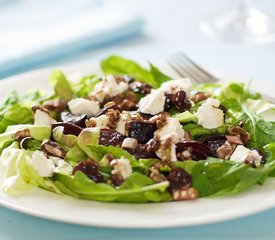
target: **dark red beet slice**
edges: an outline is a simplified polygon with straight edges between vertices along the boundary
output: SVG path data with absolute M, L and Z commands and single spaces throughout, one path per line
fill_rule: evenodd
M 176 146 L 176 152 L 179 153 L 180 153 L 186 150 L 189 150 L 191 154 L 192 159 L 195 160 L 203 160 L 207 158 L 208 157 L 213 156 L 213 155 L 208 146 L 202 143 L 195 141 L 190 141 L 188 142 L 177 143 Z
M 178 110 L 182 112 L 187 110 L 191 108 L 191 103 L 186 97 L 186 93 L 183 91 L 179 91 L 173 95 L 173 102 L 175 106 Z
M 165 94 L 165 98 L 164 111 L 168 111 L 172 108 L 173 104 L 173 94 Z
M 189 188 L 192 184 L 192 176 L 183 169 L 179 168 L 173 168 L 166 178 L 170 183 L 168 190 L 172 192 L 173 190 L 177 190 L 185 187 Z
M 97 183 L 99 182 L 103 182 L 104 180 L 104 178 L 102 174 L 98 171 L 98 167 L 93 161 L 89 160 L 85 161 L 80 162 L 77 166 L 75 166 L 72 172 L 74 175 L 77 171 L 81 171 L 83 173 L 92 180 Z
M 152 123 L 148 122 L 135 121 L 131 121 L 129 124 L 128 135 L 129 137 L 134 138 L 139 142 L 137 143 L 141 143 L 143 144 L 147 142 L 151 139 L 153 138 L 154 131 L 156 130 L 156 125 Z
M 52 124 L 52 129 L 56 128 L 56 127 L 60 126 L 64 127 L 64 129 L 63 133 L 66 135 L 70 134 L 73 135 L 78 136 L 81 132 L 84 129 L 74 124 L 70 123 L 54 123 L 56 124 Z
M 151 91 L 152 87 L 148 84 L 142 82 L 136 81 L 131 83 L 130 82 L 129 87 L 133 92 L 138 93 L 145 94 L 149 94 Z
M 210 150 L 211 151 L 213 156 L 216 156 L 216 152 L 218 148 L 222 146 L 226 141 L 226 137 L 223 135 L 210 135 L 201 137 L 200 138 L 196 140 L 208 146 Z
M 137 148 L 133 149 L 128 149 L 127 151 L 135 156 L 136 159 L 147 158 L 158 158 L 155 153 L 156 152 L 151 151 L 148 151 L 147 145 L 143 144 L 139 144 Z
M 69 123 L 74 124 L 80 127 L 84 128 L 85 126 L 85 122 L 87 118 L 86 114 L 78 115 L 74 115 L 69 112 L 61 112 L 60 115 L 60 120 L 65 123 Z
M 125 137 L 121 134 L 115 130 L 105 129 L 101 129 L 100 131 L 99 144 L 102 145 L 108 146 L 109 145 L 117 146 L 121 146 L 122 143 Z

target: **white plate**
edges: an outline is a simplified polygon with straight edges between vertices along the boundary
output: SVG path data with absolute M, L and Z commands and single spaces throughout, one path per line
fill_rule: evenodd
M 262 186 L 256 186 L 246 192 L 233 197 L 221 198 L 206 198 L 193 201 L 183 202 L 155 203 L 143 204 L 131 204 L 105 203 L 75 199 L 70 197 L 62 196 L 40 189 L 34 188 L 21 197 L 10 197 L 0 192 L 0 205 L 21 212 L 31 215 L 48 219 L 84 225 L 124 228 L 154 228 L 178 226 L 186 226 L 211 223 L 235 218 L 259 212 L 275 206 L 275 179 L 270 179 Z M 49 89 L 47 82 L 47 76 L 50 71 L 47 69 L 16 76 L 0 82 L 0 96 L 4 96 L 13 89 L 23 92 L 32 88 Z M 89 73 L 99 69 L 94 65 L 89 66 L 71 67 L 64 68 L 66 73 L 78 70 Z

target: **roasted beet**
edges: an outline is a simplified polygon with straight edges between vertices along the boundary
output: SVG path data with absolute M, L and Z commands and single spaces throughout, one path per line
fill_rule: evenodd
M 253 149 L 257 151 L 258 151 L 259 155 L 262 156 L 261 164 L 265 164 L 266 162 L 266 158 L 262 150 L 257 149 L 253 148 L 252 151 Z
M 142 113 L 140 111 L 139 115 L 145 120 L 148 120 L 152 117 L 155 115 Z
M 133 92 L 138 93 L 145 94 L 149 94 L 151 91 L 152 87 L 148 84 L 142 82 L 136 81 L 131 83 L 130 82 L 129 87 Z
M 53 129 L 59 126 L 62 126 L 64 129 L 63 133 L 66 135 L 70 134 L 73 135 L 78 136 L 81 132 L 83 129 L 80 127 L 74 124 L 70 123 L 54 123 L 56 124 L 52 124 L 52 129 Z
M 101 129 L 100 132 L 99 143 L 100 145 L 104 145 L 106 146 L 111 145 L 120 147 L 121 146 L 123 141 L 125 137 L 121 134 L 115 130 L 105 129 Z
M 176 108 L 180 111 L 182 112 L 187 110 L 191 108 L 191 106 L 192 106 L 190 101 L 186 98 L 186 93 L 183 91 L 179 91 L 173 95 L 173 103 Z
M 192 176 L 184 170 L 180 168 L 175 168 L 171 170 L 171 172 L 167 175 L 166 179 L 170 182 L 169 188 L 168 188 L 170 192 L 173 192 L 175 190 L 181 189 L 184 188 L 189 188 L 192 184 Z
M 165 94 L 165 98 L 164 111 L 168 111 L 172 108 L 173 104 L 173 94 Z
M 153 134 L 156 129 L 156 125 L 152 123 L 148 122 L 135 121 L 131 121 L 129 124 L 128 135 L 129 137 L 137 139 L 138 143 L 145 143 L 149 141 L 149 140 L 153 138 Z
M 110 110 L 119 110 L 117 111 L 122 112 L 121 108 L 115 104 L 112 105 L 107 107 L 106 107 L 94 117 L 98 117 L 107 113 L 109 109 Z
M 144 158 L 158 158 L 155 153 L 155 152 L 150 150 L 146 144 L 140 144 L 134 149 L 127 149 L 127 151 L 135 156 L 135 158 L 139 159 Z
M 207 158 L 208 157 L 213 156 L 213 155 L 209 147 L 206 145 L 200 142 L 196 141 L 188 141 L 190 142 L 186 142 L 178 143 L 176 145 L 176 150 L 177 154 L 180 153 L 185 152 L 183 151 L 187 150 L 190 152 L 192 160 L 203 160 Z
M 196 140 L 208 146 L 213 156 L 216 156 L 216 152 L 218 148 L 222 146 L 226 141 L 226 137 L 223 135 L 208 135 L 206 136 L 200 137 L 200 138 Z
M 61 112 L 60 115 L 60 120 L 65 123 L 69 123 L 74 124 L 80 127 L 85 127 L 85 122 L 87 118 L 87 115 L 86 114 L 78 115 L 74 115 L 69 112 Z
M 103 182 L 104 180 L 104 178 L 102 174 L 98 171 L 98 167 L 96 163 L 90 160 L 80 162 L 77 166 L 75 166 L 72 172 L 74 175 L 77 171 L 81 171 L 83 173 L 92 180 L 97 183 L 99 182 Z

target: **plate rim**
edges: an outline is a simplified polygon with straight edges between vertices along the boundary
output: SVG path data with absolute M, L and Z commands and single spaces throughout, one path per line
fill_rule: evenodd
M 211 219 L 205 220 L 205 219 L 188 222 L 174 221 L 170 221 L 156 225 L 153 223 L 149 225 L 147 224 L 138 223 L 133 224 L 130 222 L 127 224 L 122 225 L 118 222 L 113 222 L 99 223 L 95 220 L 90 222 L 78 220 L 70 219 L 65 219 L 60 216 L 53 216 L 30 209 L 27 209 L 14 203 L 5 201 L 4 192 L 0 196 L 0 205 L 7 208 L 12 210 L 18 212 L 31 216 L 54 221 L 80 225 L 85 226 L 91 226 L 113 228 L 131 228 L 135 229 L 150 228 L 161 228 L 182 227 L 193 226 L 216 223 L 218 222 L 227 221 L 238 218 L 247 216 L 261 212 L 271 208 L 275 207 L 275 198 L 271 201 L 270 199 L 265 205 L 261 205 L 256 207 L 254 205 L 253 209 L 248 209 L 229 215 L 225 215 L 217 216 Z M 66 73 L 78 69 L 81 71 L 91 69 L 91 70 L 98 69 L 99 64 L 95 62 L 80 64 L 75 64 L 55 66 L 44 68 L 38 69 L 31 71 L 15 75 L 1 80 L 0 82 L 0 86 L 11 85 L 17 82 L 21 79 L 33 78 L 37 75 L 43 75 L 43 78 L 46 78 L 48 74 L 52 71 L 56 69 L 60 69 Z M 34 189 L 34 190 L 47 192 L 47 194 L 55 194 L 42 189 Z M 95 201 L 90 200 L 74 199 L 75 200 L 94 202 Z M 146 203 L 149 204 L 172 204 L 168 202 L 166 203 Z M 202 201 L 205 199 L 212 199 L 210 198 L 204 198 L 195 201 Z M 101 203 L 104 204 L 115 204 L 113 203 Z M 69 196 L 65 196 L 66 198 Z

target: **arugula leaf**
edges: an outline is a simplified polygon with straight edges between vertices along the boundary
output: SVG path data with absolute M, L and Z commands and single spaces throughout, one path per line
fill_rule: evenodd
M 101 61 L 101 65 L 102 71 L 106 74 L 126 74 L 134 77 L 138 80 L 142 81 L 151 85 L 152 87 L 157 88 L 161 85 L 162 82 L 172 79 L 172 78 L 168 76 L 163 73 L 156 67 L 152 64 L 150 64 L 150 70 L 147 70 L 142 67 L 137 63 L 131 60 L 129 60 L 119 56 L 111 56 Z
M 214 158 L 209 158 L 206 160 L 201 160 L 196 163 L 192 162 L 190 171 L 193 179 L 193 182 L 192 186 L 198 190 L 200 197 L 211 196 L 211 195 L 220 196 L 235 194 L 244 190 L 256 184 L 262 184 L 262 183 L 271 171 L 275 169 L 275 162 L 274 160 L 261 166 L 257 168 L 253 168 L 246 164 L 242 164 L 227 160 L 223 160 Z
M 270 143 L 275 142 L 275 122 L 268 122 L 261 119 L 256 118 L 255 120 L 254 118 L 254 122 L 250 121 L 246 122 L 244 128 L 251 133 L 251 139 L 249 143 L 249 146 L 255 148 L 262 149 L 265 145 Z

